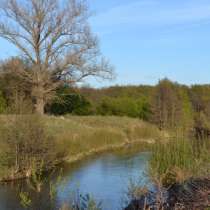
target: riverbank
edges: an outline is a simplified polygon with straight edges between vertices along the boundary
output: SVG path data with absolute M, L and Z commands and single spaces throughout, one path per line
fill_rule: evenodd
M 138 143 L 142 146 L 155 143 L 157 139 L 160 139 L 162 135 L 156 127 L 150 124 L 137 119 L 134 119 L 126 117 L 103 117 L 99 116 L 83 117 L 70 116 L 60 117 L 45 116 L 41 118 L 48 141 L 46 145 L 50 147 L 43 150 L 44 151 L 50 149 L 49 154 L 44 158 L 47 160 L 45 168 L 49 169 L 49 170 L 59 163 L 65 162 L 72 163 L 86 158 L 92 155 L 101 153 L 110 150 L 114 150 Z M 6 165 L 7 162 L 1 164 L 2 173 L 1 177 L 1 181 L 9 181 L 29 177 L 33 170 L 32 165 L 28 163 L 24 167 L 24 172 L 19 169 L 15 170 L 17 158 L 12 156 L 12 152 L 5 155 L 11 156 L 11 161 L 9 158 L 9 166 Z M 28 131 L 26 133 L 24 126 L 16 129 L 15 134 L 20 134 L 20 137 L 26 135 Z M 4 125 L 11 121 L 12 116 L 4 116 Z M 25 137 L 28 142 L 26 146 L 30 144 L 31 134 Z M 35 142 L 30 147 L 31 149 L 38 146 L 35 138 Z M 35 157 L 27 157 L 34 154 L 32 153 L 23 158 L 25 158 L 27 162 L 29 158 L 33 159 Z M 0 148 L 5 148 L 9 146 L 4 142 L 0 142 L 4 147 Z M 30 117 L 28 116 L 26 124 L 28 125 L 28 119 L 30 122 Z M 36 136 L 36 131 L 28 133 L 35 133 L 32 137 Z M 41 157 L 36 161 L 42 161 L 42 157 Z M 8 148 L 12 151 L 16 148 Z M 22 159 L 19 153 L 18 159 Z M 11 147 L 15 147 L 15 145 L 8 145 Z M 0 150 L 0 154 L 5 151 Z M 13 140 L 17 142 L 19 140 L 15 139 Z M 39 170 L 37 166 L 35 170 Z M 40 127 L 38 130 L 40 133 Z M 33 121 L 31 126 L 33 126 Z
M 83 159 L 87 157 L 95 154 L 118 149 L 134 144 L 141 144 L 142 148 L 146 145 L 154 144 L 156 140 L 160 139 L 162 134 L 155 126 L 137 119 L 134 119 L 126 117 L 103 117 L 99 116 L 89 117 L 81 117 L 69 116 L 57 118 L 58 117 L 45 117 L 46 122 L 48 131 L 51 135 L 55 137 L 59 150 L 65 154 L 64 161 L 70 163 Z
M 143 189 L 137 185 L 137 192 L 143 192 L 139 195 L 133 197 L 130 205 L 124 210 L 154 209 L 173 210 L 181 209 L 186 210 L 190 209 L 201 210 L 208 209 L 210 205 L 210 144 L 209 139 L 189 139 L 175 138 L 167 142 L 155 144 L 151 151 L 152 151 L 150 160 L 149 160 L 151 169 L 150 173 L 152 181 L 154 185 L 153 189 Z
M 140 197 L 139 199 L 133 200 L 131 202 L 124 210 L 156 209 L 169 210 L 190 210 L 188 209 L 197 210 L 206 210 L 210 208 L 210 177 L 201 177 L 194 179 L 192 178 L 187 180 L 182 183 L 177 183 L 172 185 L 168 188 L 157 188 L 156 192 L 148 192 Z

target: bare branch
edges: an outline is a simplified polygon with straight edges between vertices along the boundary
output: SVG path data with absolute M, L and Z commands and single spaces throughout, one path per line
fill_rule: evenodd
M 87 76 L 95 76 L 110 79 L 114 69 L 101 57 L 97 39 L 91 32 L 88 22 L 89 14 L 87 5 L 84 0 L 0 0 L 0 36 L 14 44 L 31 64 L 31 75 L 24 75 L 32 84 L 35 90 L 33 92 L 35 98 L 43 98 L 48 94 L 57 88 L 59 84 L 64 82 L 72 84 L 83 81 Z

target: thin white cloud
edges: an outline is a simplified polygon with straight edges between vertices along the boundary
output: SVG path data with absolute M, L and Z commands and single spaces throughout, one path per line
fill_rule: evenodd
M 134 25 L 157 26 L 177 24 L 181 24 L 196 23 L 202 21 L 210 21 L 210 1 L 202 0 L 196 0 L 180 1 L 174 0 L 176 1 L 153 0 L 140 0 L 138 1 L 130 2 L 130 3 L 109 9 L 109 10 L 104 12 L 97 15 L 93 18 L 93 24 L 97 27 L 113 27 L 124 25 Z

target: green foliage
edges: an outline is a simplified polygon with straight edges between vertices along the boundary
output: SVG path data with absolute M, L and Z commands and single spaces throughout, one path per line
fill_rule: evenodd
M 154 123 L 161 129 L 167 129 L 174 130 L 183 135 L 191 131 L 194 125 L 194 115 L 197 111 L 195 109 L 196 103 L 207 103 L 209 97 L 205 97 L 208 93 L 208 87 L 202 86 L 204 90 L 200 91 L 201 87 L 192 88 L 173 82 L 167 79 L 163 79 L 155 86 L 116 86 L 108 88 L 98 89 L 84 88 L 80 89 L 80 93 L 86 97 L 91 103 L 93 107 L 94 113 L 107 116 L 113 115 L 120 116 L 126 116 L 138 118 Z M 201 96 L 205 99 L 199 100 Z M 210 113 L 210 110 L 205 112 Z
M 134 99 L 129 97 L 115 98 L 111 98 L 107 97 L 102 100 L 102 101 L 98 106 L 97 108 L 98 114 L 103 115 L 108 115 L 125 116 L 134 117 L 144 119 L 148 119 L 150 114 L 150 109 L 149 105 L 145 100 L 141 99 Z
M 182 140 L 173 140 L 167 143 L 159 143 L 154 146 L 152 152 L 153 152 L 151 162 L 152 166 L 156 168 L 158 173 L 158 174 L 162 174 L 166 173 L 168 169 L 175 167 L 178 167 L 184 169 L 191 169 L 191 167 L 194 167 L 194 163 L 195 159 L 194 158 L 194 154 L 192 146 L 189 142 L 190 141 Z
M 93 108 L 93 113 L 107 116 L 111 115 L 135 117 L 155 123 L 160 129 L 168 129 L 176 131 L 176 134 L 182 135 L 191 134 L 197 120 L 194 117 L 202 111 L 205 114 L 207 121 L 210 121 L 210 99 L 209 95 L 210 89 L 210 85 L 198 85 L 190 87 L 173 82 L 167 79 L 163 79 L 155 86 L 116 86 L 108 88 L 99 89 L 83 88 L 79 89 L 79 92 L 83 95 L 90 101 Z
M 197 85 L 190 87 L 178 84 L 167 79 L 163 79 L 155 86 L 117 86 L 99 89 L 89 88 L 80 88 L 65 86 L 59 88 L 56 92 L 56 97 L 52 102 L 45 107 L 45 111 L 49 114 L 58 115 L 64 115 L 68 114 L 75 115 L 89 115 L 120 116 L 126 116 L 134 118 L 139 118 L 156 124 L 161 129 L 169 129 L 184 135 L 194 130 L 199 133 L 194 133 L 198 136 L 200 132 L 205 132 L 205 135 L 210 136 L 210 130 L 208 126 L 206 126 L 210 120 L 210 85 Z M 23 114 L 33 112 L 33 98 L 31 94 L 31 88 L 30 84 L 24 82 L 20 76 L 17 70 L 22 68 L 25 64 L 19 59 L 13 59 L 7 64 L 3 65 L 4 70 L 0 75 L 0 113 L 4 112 L 5 108 L 10 113 Z M 200 124 L 205 126 L 203 128 L 196 126 Z M 23 107 L 23 100 L 25 104 Z M 10 107 L 5 107 L 7 105 Z
M 189 90 L 186 86 L 182 86 L 184 87 L 179 88 L 179 92 L 181 103 L 182 110 L 181 117 L 179 123 L 179 128 L 180 126 L 183 130 L 183 133 L 185 133 L 189 132 L 192 127 L 193 127 L 194 113 L 193 109 L 193 105 L 190 99 Z
M 91 105 L 89 101 L 83 96 L 75 92 L 68 88 L 63 87 L 65 88 L 60 88 L 57 93 L 57 97 L 55 99 L 52 103 L 47 109 L 48 109 L 48 112 L 54 115 L 63 115 L 67 114 L 80 115 L 87 115 L 91 114 Z

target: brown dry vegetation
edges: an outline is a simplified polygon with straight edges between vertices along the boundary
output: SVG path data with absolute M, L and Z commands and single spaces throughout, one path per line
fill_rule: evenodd
M 35 115 L 3 115 L 1 118 L 1 130 L 0 149 L 1 159 L 0 163 L 1 171 L 1 177 L 8 179 L 12 179 L 29 176 L 33 171 L 42 167 L 47 170 L 51 168 L 55 165 L 63 161 L 73 162 L 81 159 L 93 154 L 108 150 L 114 149 L 135 143 L 141 143 L 143 145 L 148 143 L 151 144 L 161 137 L 160 131 L 154 126 L 137 119 L 133 119 L 126 117 L 77 117 L 69 116 L 60 118 L 47 116 L 39 117 Z
M 60 148 L 59 149 L 65 156 L 69 160 L 76 159 L 83 155 L 96 152 L 123 146 L 126 144 L 138 142 L 149 143 L 155 142 L 155 140 L 160 138 L 161 134 L 159 130 L 154 126 L 150 124 L 137 119 L 133 119 L 126 117 L 108 117 L 94 116 L 84 117 L 71 116 L 67 117 L 60 117 L 62 118 L 54 117 L 44 117 L 47 124 L 48 131 L 50 135 L 54 136 Z

